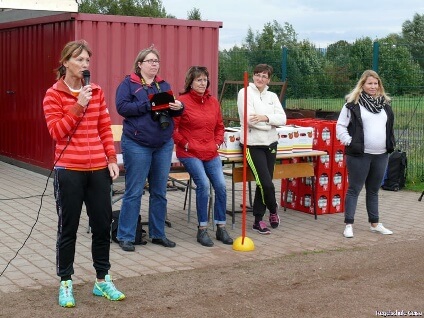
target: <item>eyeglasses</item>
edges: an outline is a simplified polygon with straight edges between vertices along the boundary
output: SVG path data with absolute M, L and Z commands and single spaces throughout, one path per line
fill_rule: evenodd
M 258 78 L 265 79 L 265 80 L 270 78 L 266 75 L 261 74 L 257 73 L 253 75 L 256 76 Z
M 159 60 L 155 59 L 148 59 L 150 60 L 145 60 L 141 62 L 146 62 L 151 65 L 155 64 L 159 64 L 160 62 Z

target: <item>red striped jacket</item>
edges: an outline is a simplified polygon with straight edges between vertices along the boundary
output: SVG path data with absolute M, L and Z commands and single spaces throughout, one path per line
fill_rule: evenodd
M 64 82 L 62 78 L 55 83 L 52 87 L 47 90 L 43 102 L 43 108 L 48 130 L 56 144 L 55 151 L 55 167 L 62 167 L 75 170 L 95 170 L 107 167 L 108 163 L 117 163 L 116 152 L 114 147 L 110 116 L 106 104 L 103 91 L 98 85 L 91 83 L 93 96 L 85 112 L 83 107 L 77 103 L 77 97 L 73 96 L 71 92 Z

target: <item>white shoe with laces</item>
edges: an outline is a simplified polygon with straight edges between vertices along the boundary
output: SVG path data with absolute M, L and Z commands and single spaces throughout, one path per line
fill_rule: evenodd
M 370 228 L 371 232 L 378 233 L 385 235 L 390 235 L 394 233 L 390 230 L 384 227 L 382 223 L 378 223 L 376 227 L 370 226 Z
M 344 237 L 347 238 L 352 238 L 354 236 L 353 233 L 353 228 L 351 224 L 347 224 L 343 233 Z

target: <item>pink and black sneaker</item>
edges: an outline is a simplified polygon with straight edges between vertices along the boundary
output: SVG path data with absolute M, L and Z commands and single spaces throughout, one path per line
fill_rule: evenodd
M 258 223 L 254 223 L 252 227 L 252 229 L 256 231 L 260 234 L 266 235 L 271 234 L 271 232 L 267 227 L 266 223 L 263 221 L 259 221 Z
M 276 228 L 278 227 L 280 223 L 280 219 L 278 213 L 270 213 L 269 220 L 270 224 L 272 228 Z

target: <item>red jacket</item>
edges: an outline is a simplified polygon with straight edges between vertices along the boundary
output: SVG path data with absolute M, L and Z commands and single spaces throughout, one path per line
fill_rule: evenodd
M 83 107 L 77 103 L 77 97 L 73 96 L 66 84 L 60 79 L 50 88 L 47 91 L 43 101 L 43 108 L 46 120 L 48 131 L 56 143 L 55 152 L 55 166 L 69 169 L 80 170 L 95 170 L 107 167 L 108 163 L 117 163 L 111 128 L 111 121 L 105 101 L 103 92 L 98 85 L 91 83 L 92 91 L 93 94 L 85 113 Z M 70 136 L 72 136 L 69 142 L 68 141 Z
M 218 156 L 217 146 L 221 145 L 224 139 L 224 127 L 220 105 L 217 99 L 210 94 L 208 89 L 202 97 L 191 90 L 190 92 L 179 96 L 178 100 L 184 104 L 184 113 L 179 117 L 173 117 L 175 125 L 173 137 L 176 145 L 176 154 L 178 158 L 195 157 L 203 161 L 208 161 Z M 188 148 L 186 152 L 185 146 L 188 142 Z

